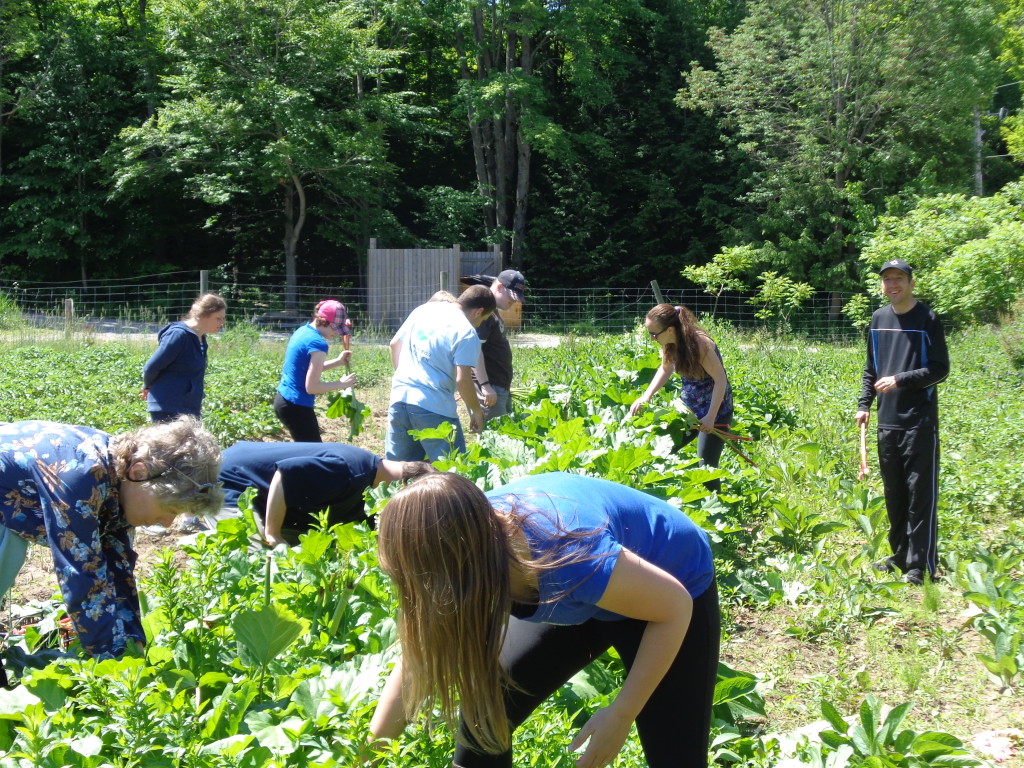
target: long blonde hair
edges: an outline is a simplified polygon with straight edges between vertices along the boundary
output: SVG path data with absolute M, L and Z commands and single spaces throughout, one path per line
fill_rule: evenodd
M 437 706 L 447 721 L 454 723 L 461 703 L 462 714 L 478 745 L 488 752 L 501 752 L 509 746 L 511 730 L 505 711 L 502 685 L 507 679 L 498 660 L 512 604 L 510 571 L 518 560 L 506 522 L 494 512 L 487 498 L 471 481 L 449 472 L 424 476 L 395 495 L 381 512 L 378 530 L 378 549 L 381 566 L 397 586 L 401 607 L 399 621 L 405 676 L 404 698 L 408 715 L 421 708 Z
M 400 601 L 399 630 L 403 648 L 404 700 L 409 717 L 422 707 L 437 707 L 448 722 L 453 723 L 460 707 L 474 746 L 492 754 L 506 750 L 511 742 L 511 727 L 505 712 L 504 691 L 516 687 L 498 661 L 513 603 L 512 572 L 529 575 L 577 561 L 603 557 L 605 553 L 594 554 L 586 545 L 603 529 L 566 531 L 554 517 L 542 526 L 534 516 L 548 514 L 513 497 L 509 510 L 498 513 L 483 492 L 470 480 L 449 472 L 425 475 L 392 497 L 380 514 L 378 524 L 378 551 L 381 567 L 396 584 Z M 538 556 L 514 546 L 515 532 L 529 528 L 541 535 L 553 527 L 565 546 L 552 548 Z M 543 600 L 551 603 L 568 592 L 562 592 Z

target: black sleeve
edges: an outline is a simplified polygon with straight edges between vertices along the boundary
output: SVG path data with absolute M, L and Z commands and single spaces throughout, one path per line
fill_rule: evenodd
M 872 334 L 868 331 L 867 338 L 866 363 L 862 376 L 862 389 L 860 397 L 858 401 L 858 410 L 863 411 L 870 411 L 872 403 L 876 395 L 874 385 L 877 379 L 874 358 L 874 352 L 872 340 Z
M 899 387 L 910 389 L 926 389 L 943 381 L 949 373 L 949 358 L 947 344 L 942 323 L 934 311 L 930 311 L 925 328 L 928 338 L 927 352 L 928 356 L 927 362 L 923 367 L 897 374 L 895 378 Z

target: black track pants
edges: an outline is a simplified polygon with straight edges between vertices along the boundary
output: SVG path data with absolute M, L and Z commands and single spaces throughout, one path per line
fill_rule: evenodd
M 707 765 L 712 703 L 717 676 L 720 635 L 720 614 L 716 585 L 695 599 L 692 621 L 677 657 L 637 718 L 637 730 L 650 768 L 702 768 Z M 513 618 L 500 659 L 512 678 L 523 690 L 510 690 L 506 696 L 507 711 L 514 726 L 521 724 L 533 710 L 570 678 L 611 647 L 615 647 L 628 670 L 633 662 L 647 623 L 639 620 L 606 621 L 592 620 L 576 626 L 559 626 L 526 622 Z M 511 751 L 495 755 L 477 752 L 464 745 L 469 737 L 462 723 L 453 763 L 460 768 L 511 768 L 513 763 Z M 562 735 L 566 744 L 574 737 L 575 732 Z
M 937 515 L 939 448 L 937 431 L 932 425 L 906 430 L 878 429 L 878 454 L 890 527 L 889 540 L 895 563 L 905 572 L 916 568 L 927 574 L 934 575 L 937 567 Z

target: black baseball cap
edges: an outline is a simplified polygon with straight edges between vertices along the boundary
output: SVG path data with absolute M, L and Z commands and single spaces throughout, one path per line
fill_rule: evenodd
M 525 302 L 525 287 L 526 281 L 522 273 L 516 270 L 509 269 L 503 271 L 498 275 L 497 279 L 509 292 L 515 301 Z
M 878 271 L 879 276 L 887 269 L 897 269 L 905 273 L 911 278 L 913 274 L 913 268 L 904 259 L 892 259 L 882 265 Z

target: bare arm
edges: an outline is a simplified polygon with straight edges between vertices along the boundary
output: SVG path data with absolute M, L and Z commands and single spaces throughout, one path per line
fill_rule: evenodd
M 402 345 L 401 339 L 396 336 L 391 341 L 389 345 L 392 365 L 393 369 L 397 369 L 399 361 Z
M 405 715 L 403 693 L 402 668 L 401 657 L 395 664 L 382 692 L 370 724 L 371 735 L 376 739 L 394 739 L 401 735 L 407 723 Z
M 728 378 L 726 372 L 718 355 L 714 353 L 714 346 L 710 339 L 701 337 L 703 354 L 701 360 L 701 365 L 707 374 L 711 376 L 714 382 L 711 401 L 708 413 L 701 421 L 700 430 L 706 432 L 713 428 L 728 386 Z
M 456 383 L 457 389 L 469 413 L 470 419 L 470 430 L 476 432 L 482 431 L 483 425 L 483 415 L 472 377 L 472 367 L 459 365 L 456 372 Z
M 323 366 L 323 370 L 330 370 L 350 362 L 351 356 L 351 351 L 348 349 L 344 349 L 338 356 L 325 362 Z M 349 337 L 343 337 L 347 339 Z
M 637 414 L 652 398 L 656 392 L 668 382 L 674 372 L 672 368 L 668 367 L 663 363 L 648 386 L 643 395 L 634 402 L 631 407 L 629 412 L 631 416 Z
M 484 398 L 484 405 L 489 407 L 494 405 L 497 401 L 497 394 L 490 385 L 484 358 L 483 353 L 481 352 L 474 370 L 476 380 L 480 386 L 480 391 Z
M 617 696 L 609 706 L 597 711 L 584 726 L 570 745 L 570 749 L 578 749 L 589 736 L 590 742 L 577 764 L 581 768 L 596 768 L 610 764 L 621 750 L 633 722 L 676 658 L 691 621 L 693 602 L 688 592 L 676 578 L 624 548 L 619 555 L 606 590 L 597 606 L 615 613 L 647 622 L 634 662 Z
M 286 503 L 283 488 L 282 475 L 278 469 L 273 476 L 269 486 L 265 512 L 264 537 L 270 545 L 275 546 L 283 542 L 281 531 L 286 510 Z
M 355 382 L 355 374 L 349 374 L 337 381 L 325 382 L 321 380 L 322 373 L 329 366 L 325 364 L 327 354 L 318 350 L 310 353 L 310 363 L 306 373 L 305 384 L 306 391 L 310 394 L 315 395 L 353 386 Z M 332 361 L 332 367 L 340 364 L 340 357 Z

